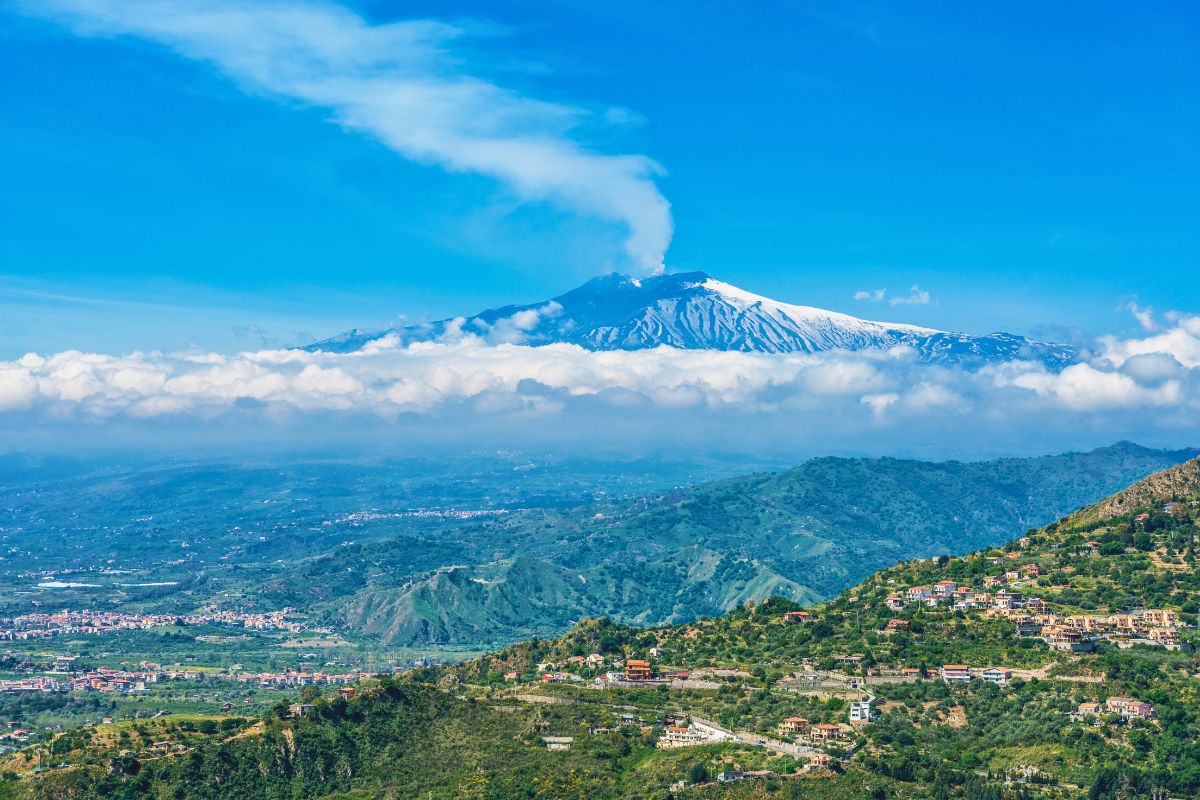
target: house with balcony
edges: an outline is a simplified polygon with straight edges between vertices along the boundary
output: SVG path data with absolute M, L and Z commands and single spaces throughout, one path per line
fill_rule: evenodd
M 1046 638 L 1047 644 L 1054 650 L 1060 652 L 1090 652 L 1095 648 L 1092 641 L 1084 638 L 1078 631 L 1067 629 L 1057 629 Z
M 849 709 L 849 720 L 851 724 L 865 724 L 873 721 L 873 713 L 870 698 L 865 698 L 860 700 L 851 701 Z
M 1117 696 L 1108 698 L 1105 704 L 1106 710 L 1119 715 L 1126 719 L 1139 718 L 1147 719 L 1153 717 L 1155 713 L 1152 705 L 1130 697 Z
M 942 580 L 932 587 L 931 593 L 936 596 L 944 598 L 950 597 L 957 588 L 956 582 L 949 580 Z
M 708 740 L 699 731 L 687 726 L 672 725 L 664 727 L 663 732 L 656 745 L 659 749 L 674 749 L 704 744 Z
M 922 603 L 932 596 L 932 589 L 928 586 L 915 586 L 909 588 L 906 592 L 905 598 L 907 602 L 916 603 Z
M 837 725 L 825 723 L 815 725 L 811 726 L 810 733 L 811 741 L 816 744 L 823 744 L 842 740 L 844 737 L 841 728 Z
M 1020 607 L 1022 603 L 1022 598 L 1020 593 L 1007 591 L 1000 591 L 995 594 L 992 607 L 998 610 L 1010 610 Z
M 979 672 L 979 676 L 981 679 L 1000 686 L 1007 685 L 1012 679 L 1012 671 L 998 667 L 988 667 Z
M 783 720 L 778 727 L 779 731 L 782 735 L 790 735 L 794 736 L 806 733 L 810 726 L 809 720 L 801 717 L 788 717 Z
M 636 659 L 630 659 L 626 662 L 624 676 L 626 680 L 632 681 L 649 680 L 652 676 L 652 670 L 650 662 L 646 660 Z
M 940 675 L 945 682 L 950 684 L 957 683 L 968 683 L 973 677 L 969 666 L 965 665 L 951 664 L 941 666 Z

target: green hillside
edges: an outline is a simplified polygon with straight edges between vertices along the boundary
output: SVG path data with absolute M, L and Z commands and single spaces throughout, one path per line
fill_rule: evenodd
M 301 719 L 290 716 L 285 704 L 256 726 L 233 734 L 222 732 L 182 745 L 169 754 L 141 749 L 128 738 L 57 750 L 55 757 L 73 759 L 74 765 L 31 777 L 0 782 L 0 797 L 52 800 L 101 797 L 212 800 L 235 798 L 411 798 L 415 800 L 459 798 L 576 798 L 586 800 L 664 796 L 645 789 L 695 774 L 695 767 L 759 758 L 751 749 L 728 745 L 671 753 L 652 748 L 654 725 L 616 724 L 609 709 L 562 706 L 498 706 L 445 693 L 417 677 L 382 681 L 361 687 L 358 697 L 319 699 Z M 793 781 L 784 796 L 834 800 L 854 798 L 865 787 L 876 797 L 917 796 L 892 793 L 895 782 L 854 769 L 847 773 Z M 548 750 L 547 740 L 571 738 L 570 750 Z M 734 798 L 759 796 L 740 789 L 711 796 Z
M 464 683 L 503 686 L 502 675 L 515 670 L 523 681 L 537 678 L 538 666 L 594 651 L 615 659 L 652 654 L 660 674 L 685 669 L 694 674 L 718 668 L 742 673 L 713 696 L 687 699 L 694 712 L 768 735 L 787 714 L 834 721 L 845 711 L 831 701 L 873 694 L 881 716 L 856 737 L 859 762 L 877 774 L 938 787 L 933 796 L 963 796 L 961 788 L 982 772 L 1011 782 L 1015 775 L 1036 775 L 1039 783 L 1021 790 L 1047 796 L 1080 797 L 1194 797 L 1200 792 L 1200 665 L 1196 652 L 1200 581 L 1195 543 L 1200 492 L 1200 459 L 1156 475 L 1134 489 L 1138 504 L 1122 503 L 1123 513 L 1111 514 L 1112 498 L 1003 546 L 961 556 L 909 561 L 877 573 L 828 602 L 809 609 L 814 621 L 788 624 L 782 615 L 799 607 L 779 597 L 695 624 L 641 630 L 599 621 L 586 623 L 563 639 L 523 643 L 457 668 Z M 888 597 L 945 580 L 980 595 L 1019 594 L 1025 605 L 1009 610 L 906 603 L 904 608 L 889 608 Z M 1125 719 L 1108 707 L 1107 700 L 1124 696 L 1150 705 L 1153 717 Z M 944 664 L 967 666 L 975 678 L 956 686 L 939 677 Z M 1055 649 L 1056 631 L 1067 641 L 1077 632 L 1087 652 Z M 1012 673 L 1002 687 L 980 678 L 988 666 Z M 987 584 L 1012 571 L 1017 577 L 996 588 Z M 1079 716 L 1086 703 L 1099 703 L 1099 714 Z M 809 697 L 809 704 L 788 704 L 797 694 Z
M 450 529 L 340 547 L 303 562 L 263 585 L 263 603 L 313 608 L 322 618 L 399 645 L 503 643 L 559 633 L 584 616 L 607 616 L 630 624 L 657 625 L 718 615 L 743 603 L 777 595 L 805 603 L 830 597 L 875 571 L 904 559 L 967 551 L 1001 542 L 1067 514 L 1153 472 L 1196 455 L 1194 451 L 1155 451 L 1124 443 L 1087 453 L 970 463 L 933 463 L 892 459 L 817 458 L 791 470 L 713 482 L 655 497 L 561 509 L 530 510 Z

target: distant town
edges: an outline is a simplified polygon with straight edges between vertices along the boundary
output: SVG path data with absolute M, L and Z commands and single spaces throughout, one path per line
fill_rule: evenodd
M 305 623 L 288 617 L 294 612 L 286 608 L 276 611 L 247 613 L 215 610 L 189 614 L 146 614 L 112 611 L 67 610 L 49 613 L 35 613 L 0 619 L 0 641 L 21 641 L 41 639 L 67 634 L 101 634 L 127 630 L 143 630 L 178 624 L 192 625 L 219 624 L 239 626 L 247 629 L 301 632 L 308 629 Z

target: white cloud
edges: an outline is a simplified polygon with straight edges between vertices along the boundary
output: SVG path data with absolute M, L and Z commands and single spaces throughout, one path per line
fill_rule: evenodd
M 18 362 L 13 364 L 0 365 L 0 412 L 23 410 L 29 408 L 39 396 L 39 388 L 37 382 L 29 371 Z
M 860 301 L 879 302 L 883 300 L 886 294 L 887 289 L 877 289 L 869 291 L 863 290 L 857 291 L 853 296 L 854 301 Z
M 953 389 L 941 383 L 924 381 L 912 387 L 901 399 L 910 411 L 923 412 L 937 410 L 947 411 L 952 410 L 967 410 L 970 404 Z
M 865 394 L 860 399 L 860 403 L 870 408 L 873 414 L 877 418 L 882 418 L 888 408 L 895 404 L 900 398 L 899 394 L 892 392 L 882 392 L 884 393 Z
M 724 409 L 735 413 L 817 421 L 863 414 L 865 420 L 901 425 L 947 413 L 970 419 L 1007 420 L 1020 427 L 1043 423 L 1040 414 L 1053 413 L 1084 419 L 1095 413 L 1120 413 L 1136 424 L 1171 410 L 1195 421 L 1180 430 L 1200 429 L 1200 318 L 1184 317 L 1175 328 L 1144 339 L 1105 340 L 1096 359 L 1053 372 L 1036 363 L 1014 361 L 974 371 L 920 364 L 909 351 L 778 355 L 660 348 L 650 350 L 594 352 L 563 344 L 531 348 L 470 334 L 400 347 L 395 339 L 374 343 L 371 348 L 349 355 L 268 349 L 231 355 L 147 352 L 116 356 L 72 351 L 0 362 L 0 416 L 29 415 L 47 425 L 58 419 L 195 415 L 203 418 L 239 414 L 245 403 L 290 413 L 333 412 L 388 418 L 401 414 L 437 415 L 451 409 L 483 413 L 559 414 L 597 402 L 625 407 Z
M 918 285 L 914 284 L 911 288 L 909 294 L 905 296 L 897 296 L 890 299 L 889 303 L 894 306 L 899 305 L 923 305 L 931 303 L 931 297 L 929 291 L 921 290 Z
M 1153 387 L 1142 386 L 1133 376 L 1117 371 L 1099 369 L 1089 364 L 1074 364 L 1059 373 L 1051 373 L 1044 371 L 1028 371 L 1011 378 L 1008 384 L 1030 390 L 1039 396 L 1051 398 L 1061 405 L 1076 411 L 1117 408 L 1148 408 L 1176 405 L 1182 400 L 1182 388 L 1179 381 L 1167 381 Z
M 630 231 L 624 248 L 634 263 L 648 270 L 661 269 L 673 228 L 669 205 L 652 180 L 662 169 L 645 155 L 606 155 L 589 149 L 571 134 L 586 113 L 580 109 L 527 97 L 471 73 L 456 45 L 471 34 L 466 28 L 425 19 L 372 25 L 347 8 L 321 1 L 240 2 L 227 0 L 17 0 L 26 13 L 60 20 L 82 36 L 133 36 L 157 42 L 186 57 L 210 63 L 249 91 L 329 109 L 340 125 L 370 135 L 407 158 L 451 171 L 481 174 L 497 180 L 525 201 L 548 201 L 580 213 L 623 224 Z
M 1167 380 L 1184 378 L 1186 372 L 1185 368 L 1172 356 L 1164 353 L 1152 353 L 1132 356 L 1126 359 L 1120 367 L 1120 371 L 1134 379 L 1139 385 L 1151 387 L 1160 385 Z
M 510 316 L 502 318 L 489 325 L 480 319 L 476 319 L 473 324 L 476 329 L 472 333 L 483 336 L 492 344 L 521 344 L 528 340 L 528 333 L 538 327 L 543 320 L 553 320 L 561 315 L 563 308 L 557 301 L 550 301 L 541 306 L 516 312 Z M 454 337 L 461 335 L 462 327 L 460 324 L 450 336 Z
M 1101 359 L 1118 367 L 1134 356 L 1149 354 L 1163 354 L 1168 355 L 1190 370 L 1200 367 L 1200 316 L 1187 316 L 1179 319 L 1173 328 L 1142 339 L 1121 339 L 1111 336 L 1099 337 Z
M 1147 332 L 1154 332 L 1159 330 L 1159 326 L 1153 315 L 1153 309 L 1148 307 L 1144 308 L 1139 305 L 1136 299 L 1132 299 L 1117 308 L 1121 311 L 1129 311 L 1134 317 L 1143 330 Z

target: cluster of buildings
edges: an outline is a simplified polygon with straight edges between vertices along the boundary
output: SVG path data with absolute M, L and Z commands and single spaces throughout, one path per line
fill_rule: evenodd
M 1015 584 L 1038 577 L 1041 570 L 1035 565 L 1027 565 L 999 575 L 984 577 L 985 590 L 958 585 L 952 580 L 943 580 L 932 586 L 920 585 L 889 594 L 885 601 L 888 608 L 897 611 L 913 606 L 934 608 L 945 605 L 956 611 L 978 611 L 1013 621 L 1022 637 L 1042 638 L 1051 649 L 1063 652 L 1082 652 L 1094 649 L 1094 643 L 1101 640 L 1111 641 L 1122 647 L 1140 644 L 1159 646 L 1172 650 L 1185 649 L 1180 633 L 1185 628 L 1176 612 L 1162 609 L 1146 609 L 1108 615 L 1064 615 L 1052 611 L 1046 601 L 1037 597 L 1026 598 L 1013 588 Z M 894 619 L 887 624 L 886 633 L 907 631 L 908 620 Z
M 593 653 L 587 656 L 574 655 L 557 662 L 547 662 L 537 665 L 538 681 L 544 683 L 583 682 L 588 679 L 579 674 L 594 675 L 594 682 L 601 686 L 627 686 L 631 684 L 674 684 L 678 681 L 688 681 L 691 673 L 686 670 L 659 672 L 648 659 L 631 658 L 625 661 L 607 659 L 599 653 Z M 514 669 L 503 674 L 504 681 L 513 682 L 521 680 L 521 674 Z M 651 654 L 659 654 L 658 648 L 651 648 Z M 606 670 L 597 675 L 597 670 Z
M 977 678 L 1000 686 L 1007 685 L 1013 678 L 1012 671 L 1002 667 L 973 668 L 967 665 L 947 664 L 940 668 L 939 674 L 943 681 L 949 684 L 955 684 L 968 683 Z
M 678 682 L 688 682 L 692 674 L 687 670 L 657 672 L 646 660 L 632 659 L 625 664 L 624 671 L 613 671 L 607 672 L 596 678 L 595 682 L 602 686 L 643 686 L 650 685 L 687 686 Z M 692 688 L 704 688 L 707 684 L 697 680 Z M 716 688 L 715 684 L 710 688 Z
M 99 634 L 122 630 L 142 630 L 182 623 L 190 625 L 209 624 L 229 624 L 251 629 L 299 632 L 306 630 L 304 623 L 287 618 L 293 610 L 285 609 L 278 611 L 247 613 L 215 610 L 192 614 L 144 614 L 113 611 L 64 610 L 59 612 L 26 614 L 10 618 L 0 618 L 0 640 L 13 641 L 40 639 L 65 634 Z
M 367 673 L 332 674 L 321 672 L 286 671 L 277 673 L 251 673 L 221 672 L 204 673 L 194 670 L 163 669 L 160 665 L 144 661 L 135 669 L 100 668 L 71 676 L 38 676 L 15 680 L 0 681 L 0 692 L 55 691 L 97 691 L 123 694 L 144 691 L 154 684 L 170 680 L 197 680 L 203 676 L 209 679 L 234 681 L 260 688 L 286 689 L 311 685 L 344 685 L 356 682 L 368 677 Z
M 52 676 L 36 676 L 27 678 L 8 680 L 0 680 L 0 693 L 12 694 L 30 692 L 46 692 L 62 690 L 62 683 Z
M 537 665 L 538 679 L 544 683 L 555 683 L 569 681 L 580 681 L 585 680 L 571 670 L 600 669 L 609 663 L 605 657 L 598 653 L 593 653 L 586 656 L 574 655 L 556 662 L 545 662 Z M 516 681 L 520 679 L 520 673 L 514 669 L 503 674 L 503 678 L 507 681 Z
M 122 670 L 101 668 L 70 677 L 66 687 L 76 691 L 92 691 L 124 693 L 146 690 L 149 685 L 168 680 L 177 679 L 196 680 L 200 673 L 193 671 L 163 670 L 156 664 L 143 661 L 138 670 Z
M 788 717 L 783 720 L 778 727 L 779 735 L 817 745 L 839 743 L 848 740 L 850 730 L 849 726 L 827 723 L 811 723 L 808 719 L 801 717 Z M 869 700 L 867 713 L 870 714 Z
M 568 681 L 578 681 L 584 680 L 570 670 L 575 669 L 584 669 L 588 668 L 597 669 L 604 666 L 609 662 L 599 653 L 593 653 L 587 656 L 574 655 L 557 662 L 548 662 L 542 663 L 537 666 L 540 681 L 546 683 L 554 683 Z M 520 673 L 514 670 L 505 673 L 503 677 L 507 681 L 517 681 L 520 677 Z
M 6 741 L 13 742 L 17 746 L 28 742 L 33 732 L 27 728 L 23 728 L 19 722 L 11 721 L 6 723 L 6 729 L 0 732 L 0 741 Z
M 991 609 L 1005 609 L 1019 607 L 1025 603 L 1020 593 L 1008 589 L 1037 578 L 1042 574 L 1038 565 L 1027 565 L 1009 570 L 998 576 L 988 576 L 983 579 L 984 589 L 980 590 L 966 586 L 960 586 L 953 580 L 943 580 L 934 585 L 921 585 L 909 587 L 903 593 L 897 592 L 889 594 L 885 602 L 890 610 L 901 610 L 911 606 L 935 608 L 946 605 L 957 611 L 965 611 Z
M 1129 697 L 1118 696 L 1108 698 L 1104 704 L 1096 702 L 1085 702 L 1080 704 L 1075 715 L 1080 718 L 1095 718 L 1105 713 L 1117 715 L 1127 720 L 1138 719 L 1152 719 L 1156 714 L 1151 704 Z
M 228 679 L 262 688 L 270 688 L 281 689 L 308 686 L 344 685 L 357 682 L 371 676 L 370 673 L 360 672 L 341 674 L 332 674 L 321 671 L 289 671 L 275 673 L 237 673 L 229 674 L 217 673 L 213 677 Z
M 732 740 L 731 735 L 714 727 L 692 720 L 682 724 L 675 720 L 670 720 L 670 724 L 664 725 L 662 734 L 655 745 L 661 749 L 675 749 L 692 746 L 717 743 Z
M 1019 608 L 993 612 L 1008 619 L 1015 624 L 1020 636 L 1042 638 L 1052 649 L 1063 652 L 1080 652 L 1093 650 L 1097 641 L 1109 641 L 1122 648 L 1140 644 L 1163 647 L 1170 650 L 1181 650 L 1187 647 L 1180 637 L 1185 627 L 1176 612 L 1162 609 L 1147 609 L 1107 615 L 1064 615 L 1049 611 L 1043 602 Z

